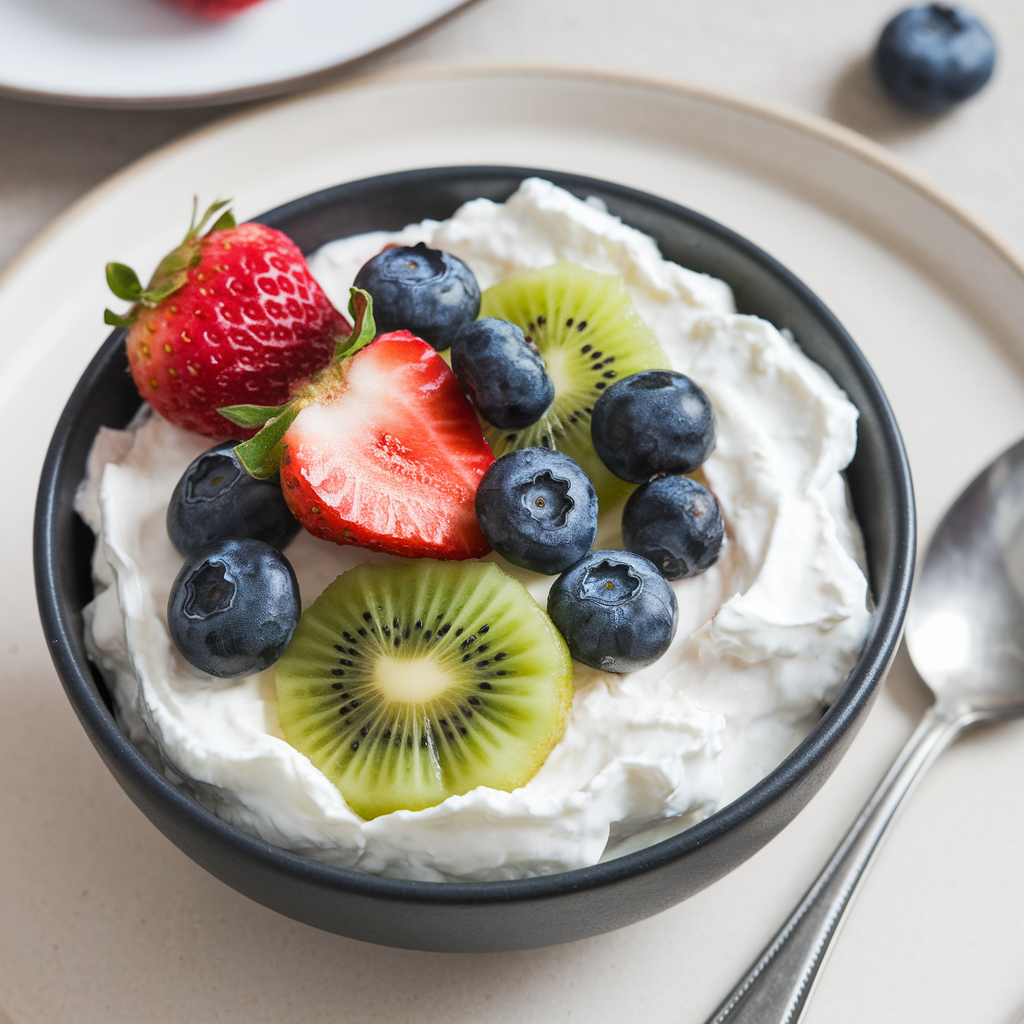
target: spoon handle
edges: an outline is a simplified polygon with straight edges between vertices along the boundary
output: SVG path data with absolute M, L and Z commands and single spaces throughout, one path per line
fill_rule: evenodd
M 938 755 L 972 719 L 960 709 L 935 704 L 928 711 L 825 868 L 796 909 L 734 991 L 726 999 L 706 1024 L 795 1024 L 803 1013 L 833 936 L 889 824 L 905 796 Z

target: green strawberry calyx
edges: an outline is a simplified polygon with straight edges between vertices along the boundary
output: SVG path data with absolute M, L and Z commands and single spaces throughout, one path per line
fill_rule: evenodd
M 283 438 L 300 411 L 314 402 L 324 392 L 344 383 L 344 363 L 376 338 L 376 328 L 372 310 L 372 299 L 366 291 L 352 287 L 349 308 L 354 324 L 351 334 L 337 343 L 331 363 L 319 372 L 286 403 L 280 406 L 239 405 L 219 408 L 218 412 L 232 423 L 250 429 L 263 426 L 255 436 L 235 447 L 234 451 L 245 470 L 254 478 L 265 479 L 277 472 L 284 453 Z
M 225 210 L 231 200 L 219 200 L 210 205 L 197 223 L 198 199 L 193 202 L 193 212 L 190 226 L 181 244 L 161 260 L 146 288 L 142 287 L 140 280 L 133 269 L 121 263 L 111 262 L 106 265 L 106 278 L 108 286 L 117 297 L 134 304 L 127 314 L 121 315 L 107 309 L 104 313 L 104 323 L 116 327 L 131 327 L 142 308 L 153 308 L 185 285 L 188 279 L 188 270 L 198 265 L 202 255 L 202 241 L 212 232 L 236 227 L 236 220 L 230 210 Z

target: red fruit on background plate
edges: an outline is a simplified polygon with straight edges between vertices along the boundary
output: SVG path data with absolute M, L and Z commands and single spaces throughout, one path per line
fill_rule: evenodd
M 216 20 L 224 19 L 258 3 L 261 0 L 169 0 L 173 5 L 188 12 L 207 19 Z
M 230 213 L 222 214 L 205 235 L 201 230 L 226 204 L 213 204 L 199 223 L 191 226 L 182 244 L 161 262 L 145 290 L 132 270 L 120 264 L 107 264 L 107 280 L 115 294 L 136 304 L 126 317 L 107 312 L 106 323 L 129 327 L 126 344 L 131 372 L 140 393 L 161 415 L 178 426 L 215 438 L 252 436 L 254 429 L 233 429 L 216 410 L 220 407 L 244 404 L 280 405 L 329 362 L 339 340 L 347 337 L 351 329 L 347 320 L 332 306 L 312 276 L 298 247 L 280 231 L 252 222 L 236 226 Z
M 490 550 L 478 524 L 474 504 L 479 482 L 494 459 L 475 415 L 450 368 L 432 346 L 404 330 L 383 335 L 339 366 L 340 381 L 326 388 L 299 413 L 283 437 L 284 453 L 280 468 L 283 493 L 290 509 L 311 534 L 342 544 L 353 544 L 406 557 L 450 559 L 478 557 Z

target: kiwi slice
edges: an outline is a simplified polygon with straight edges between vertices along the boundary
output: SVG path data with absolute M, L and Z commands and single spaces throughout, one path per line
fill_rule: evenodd
M 555 387 L 555 399 L 544 416 L 528 428 L 509 432 L 485 423 L 484 432 L 497 458 L 514 449 L 533 446 L 556 448 L 572 457 L 583 466 L 593 482 L 601 505 L 607 507 L 628 493 L 632 486 L 614 476 L 599 459 L 591 444 L 590 423 L 593 405 L 606 387 L 615 380 L 643 370 L 668 367 L 667 360 L 656 339 L 634 307 L 621 278 L 593 272 L 571 263 L 560 263 L 509 279 L 483 292 L 480 316 L 502 318 L 520 326 L 542 354 Z
M 352 809 L 366 820 L 400 809 L 419 810 L 482 785 L 511 792 L 535 774 L 564 730 L 573 690 L 571 661 L 565 642 L 545 613 L 519 582 L 491 563 L 419 560 L 385 565 L 362 564 L 340 575 L 302 615 L 291 643 L 275 667 L 280 720 L 286 738 L 337 786 Z

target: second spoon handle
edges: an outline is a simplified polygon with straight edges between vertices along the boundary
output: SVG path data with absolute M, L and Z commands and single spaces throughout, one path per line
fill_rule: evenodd
M 807 1002 L 830 943 L 836 933 L 840 920 L 899 805 L 926 769 L 964 727 L 976 719 L 959 709 L 932 705 L 819 877 L 755 964 L 709 1020 L 707 1024 L 796 1024 Z

